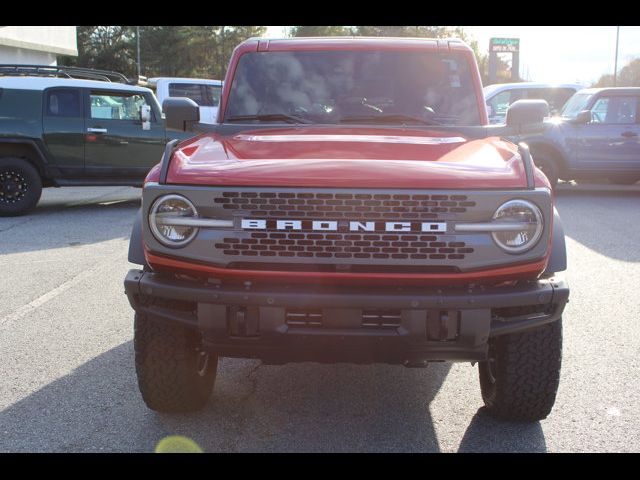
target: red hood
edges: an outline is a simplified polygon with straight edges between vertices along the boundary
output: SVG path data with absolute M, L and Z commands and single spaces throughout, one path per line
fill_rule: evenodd
M 302 128 L 298 127 L 244 131 L 234 135 L 209 134 L 200 136 L 183 143 L 173 156 L 167 178 L 169 184 L 255 186 L 410 188 L 521 188 L 526 186 L 526 175 L 516 146 L 495 137 L 469 141 L 460 135 L 449 132 L 373 128 L 369 129 L 345 128 Z M 157 180 L 159 168 L 155 167 L 149 174 L 148 181 Z

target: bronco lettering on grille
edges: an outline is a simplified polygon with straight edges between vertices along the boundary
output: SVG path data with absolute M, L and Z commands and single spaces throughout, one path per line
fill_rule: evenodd
M 421 232 L 446 233 L 447 227 L 446 222 L 421 222 L 367 221 L 363 222 L 359 221 L 301 220 L 261 219 L 241 219 L 241 228 L 249 230 L 293 230 L 316 231 L 347 231 L 356 232 L 360 231 L 371 232 L 381 231 L 390 232 Z

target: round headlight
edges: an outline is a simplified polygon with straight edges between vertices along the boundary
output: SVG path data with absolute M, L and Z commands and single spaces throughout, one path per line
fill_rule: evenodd
M 542 215 L 538 207 L 529 201 L 517 199 L 506 202 L 497 209 L 493 217 L 493 223 L 496 228 L 492 233 L 492 237 L 498 246 L 508 253 L 522 253 L 529 250 L 534 247 L 542 235 L 544 223 Z
M 185 225 L 181 225 L 183 220 L 190 218 L 194 218 L 198 216 L 195 206 L 186 198 L 180 195 L 172 194 L 160 197 L 152 205 L 149 215 L 149 225 L 154 236 L 159 242 L 168 247 L 177 248 L 187 245 L 196 235 L 198 231 L 197 227 Z

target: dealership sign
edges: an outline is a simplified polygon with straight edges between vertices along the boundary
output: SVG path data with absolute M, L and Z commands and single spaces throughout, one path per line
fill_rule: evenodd
M 514 53 L 519 52 L 519 48 L 520 38 L 490 38 L 490 52 L 503 53 Z

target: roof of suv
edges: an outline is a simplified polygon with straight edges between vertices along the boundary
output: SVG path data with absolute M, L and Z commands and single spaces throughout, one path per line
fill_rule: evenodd
M 147 79 L 150 84 L 158 83 L 160 81 L 178 82 L 183 83 L 203 84 L 208 84 L 216 86 L 220 86 L 224 83 L 221 80 L 211 79 L 191 78 L 185 77 L 155 77 Z
M 636 95 L 640 93 L 640 87 L 606 87 L 604 88 L 587 88 L 580 90 L 580 93 L 589 94 L 593 94 L 605 92 L 609 93 L 624 94 L 631 94 Z
M 54 77 L 38 77 L 20 76 L 8 77 L 0 77 L 0 88 L 7 88 L 27 90 L 42 90 L 52 87 L 71 87 L 101 89 L 129 91 L 152 92 L 148 88 L 114 82 L 109 82 L 94 80 L 71 79 Z
M 499 91 L 503 91 L 517 89 L 555 88 L 571 88 L 577 91 L 583 89 L 585 86 L 574 83 L 555 83 L 533 82 L 517 82 L 515 83 L 506 83 L 489 85 L 484 87 L 483 90 L 485 97 Z
M 259 51 L 296 49 L 305 50 L 321 49 L 325 50 L 338 49 L 350 49 L 354 48 L 368 50 L 392 50 L 396 49 L 405 50 L 431 48 L 435 50 L 445 50 L 452 47 L 456 50 L 471 50 L 469 46 L 461 40 L 454 38 L 436 39 L 417 37 L 376 37 L 337 36 L 333 37 L 307 37 L 273 38 L 253 37 L 245 41 L 240 45 L 249 45 L 256 44 Z

